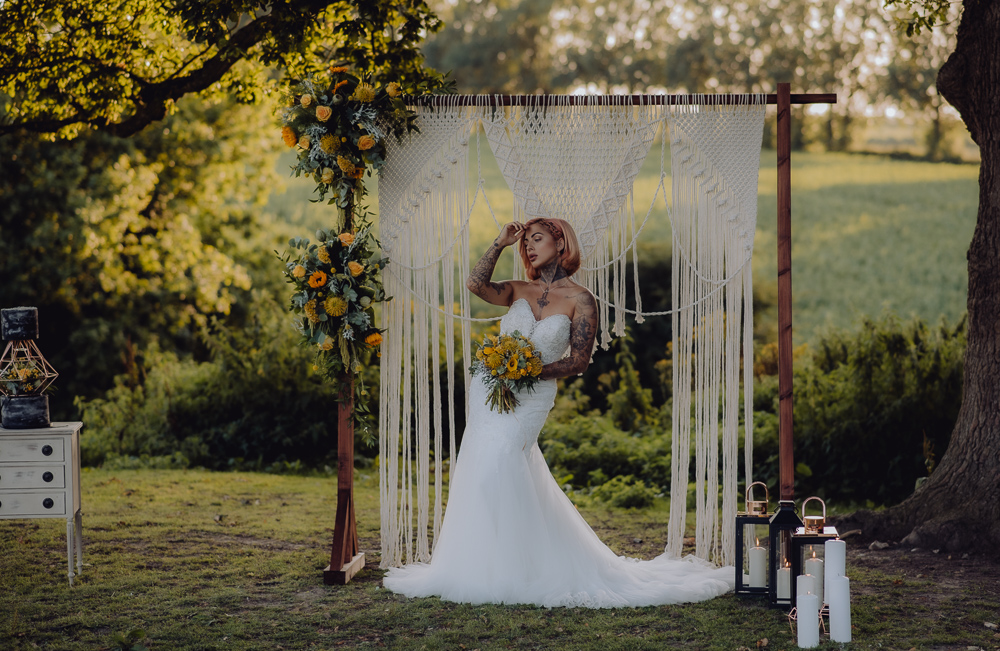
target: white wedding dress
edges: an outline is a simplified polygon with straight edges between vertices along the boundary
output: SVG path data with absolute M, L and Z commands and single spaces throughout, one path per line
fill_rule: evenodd
M 389 570 L 384 579 L 386 589 L 411 597 L 437 596 L 453 602 L 592 607 L 596 608 L 666 604 L 707 600 L 733 589 L 734 568 L 717 568 L 695 557 L 673 558 L 663 555 L 647 562 L 618 556 L 602 543 L 554 480 L 537 444 L 537 437 L 555 400 L 556 381 L 540 381 L 533 392 L 519 394 L 520 405 L 510 414 L 493 413 L 485 404 L 486 388 L 475 376 L 469 393 L 470 415 L 452 476 L 447 507 L 431 563 L 415 563 Z M 560 358 L 569 347 L 570 318 L 556 314 L 537 322 L 528 301 L 518 298 L 501 321 L 501 332 L 519 331 L 532 340 L 546 364 Z

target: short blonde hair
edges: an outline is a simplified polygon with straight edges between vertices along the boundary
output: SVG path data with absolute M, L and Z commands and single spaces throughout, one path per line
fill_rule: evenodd
M 562 219 L 554 218 L 535 218 L 525 222 L 525 232 L 533 225 L 538 224 L 544 227 L 552 236 L 556 242 L 563 241 L 564 247 L 559 259 L 559 263 L 569 276 L 574 275 L 581 265 L 581 255 L 579 243 L 574 230 L 570 223 Z M 526 250 L 525 238 L 521 238 L 519 250 L 528 278 L 534 280 L 541 276 L 539 272 L 531 266 Z

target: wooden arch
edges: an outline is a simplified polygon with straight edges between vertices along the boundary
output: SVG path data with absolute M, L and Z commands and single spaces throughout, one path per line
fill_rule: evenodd
M 836 104 L 837 94 L 790 94 L 790 83 L 778 83 L 777 93 L 766 95 L 766 104 L 777 105 L 777 240 L 779 397 L 779 501 L 783 508 L 789 508 L 794 499 L 792 359 L 791 212 L 791 105 Z M 346 399 L 340 402 L 338 420 L 338 498 L 330 564 L 324 571 L 324 583 L 344 585 L 364 566 L 364 554 L 359 551 L 354 508 L 353 483 L 353 392 L 349 389 L 342 394 Z M 674 105 L 688 96 L 680 95 L 633 95 L 632 100 L 635 105 Z M 495 106 L 521 106 L 538 101 L 535 95 L 498 95 L 487 101 Z M 481 99 L 434 96 L 420 99 L 427 105 L 445 101 L 452 105 L 470 104 Z M 739 103 L 741 95 L 718 95 L 721 104 Z M 574 96 L 565 98 L 569 105 L 575 104 Z M 580 104 L 589 100 L 582 98 Z

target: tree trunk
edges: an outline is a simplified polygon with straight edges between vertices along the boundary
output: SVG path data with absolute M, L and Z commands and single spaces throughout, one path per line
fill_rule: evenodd
M 963 401 L 947 452 L 927 482 L 902 504 L 880 513 L 863 511 L 852 515 L 841 526 L 859 526 L 867 537 L 902 538 L 907 545 L 956 551 L 964 549 L 995 550 L 1000 543 L 1000 38 L 1000 3 L 995 0 L 966 0 L 958 31 L 956 49 L 939 72 L 937 85 L 942 95 L 959 111 L 981 153 L 980 196 L 976 228 L 968 253 L 968 342 L 964 371 Z

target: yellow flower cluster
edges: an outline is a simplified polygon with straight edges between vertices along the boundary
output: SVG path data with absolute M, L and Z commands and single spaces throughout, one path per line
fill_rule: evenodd
M 317 304 L 317 299 L 311 299 L 302 307 L 305 313 L 307 318 L 310 322 L 315 324 L 321 322 L 316 310 Z
M 340 145 L 340 141 L 332 135 L 328 134 L 322 137 L 320 141 L 320 147 L 324 153 L 331 154 L 336 151 Z
M 365 103 L 373 101 L 376 95 L 375 89 L 369 84 L 362 82 L 355 89 L 350 99 L 360 102 Z
M 542 364 L 540 359 L 534 355 L 530 342 L 523 338 L 510 335 L 494 336 L 485 337 L 483 344 L 476 353 L 476 357 L 485 365 L 490 374 L 501 379 L 518 380 L 527 376 L 536 377 L 541 373 Z
M 348 304 L 346 300 L 339 296 L 329 296 L 324 302 L 323 306 L 326 313 L 331 316 L 338 317 L 346 313 L 348 306 Z
M 330 264 L 331 260 L 328 249 L 324 246 L 319 248 L 317 252 L 317 256 L 320 261 L 325 264 Z
M 346 158 L 342 156 L 338 156 L 338 165 L 344 174 L 349 176 L 355 173 L 356 168 L 353 162 Z

